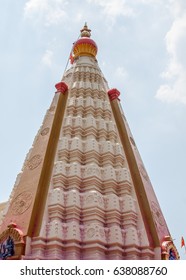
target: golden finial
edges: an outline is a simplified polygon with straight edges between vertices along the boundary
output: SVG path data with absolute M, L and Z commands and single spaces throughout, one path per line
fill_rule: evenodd
M 86 22 L 82 30 L 81 31 L 81 38 L 78 39 L 74 44 L 72 52 L 73 52 L 73 59 L 76 59 L 77 57 L 84 56 L 89 56 L 96 57 L 97 51 L 98 49 L 96 43 L 90 38 L 91 34 L 91 30 L 88 27 Z
M 81 37 L 90 37 L 91 35 L 91 30 L 89 29 L 88 28 L 86 21 L 85 24 L 82 30 L 81 31 Z

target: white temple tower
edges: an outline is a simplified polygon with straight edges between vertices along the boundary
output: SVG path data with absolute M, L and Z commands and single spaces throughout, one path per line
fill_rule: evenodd
M 148 176 L 131 133 L 119 100 L 120 92 L 116 89 L 110 89 L 96 61 L 97 45 L 90 37 L 90 31 L 86 24 L 81 31 L 81 37 L 74 44 L 71 56 L 72 65 L 65 73 L 61 81 L 56 86 L 56 92 L 50 107 L 47 111 L 43 123 L 25 160 L 22 170 L 17 179 L 2 219 L 0 230 L 0 243 L 6 245 L 9 235 L 13 241 L 14 245 L 14 252 L 5 257 L 1 251 L 1 258 L 16 259 L 109 259 L 130 259 L 179 259 L 178 255 Z

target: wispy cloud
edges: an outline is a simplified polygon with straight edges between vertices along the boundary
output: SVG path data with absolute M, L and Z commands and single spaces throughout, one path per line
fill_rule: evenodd
M 53 25 L 65 20 L 68 17 L 64 8 L 68 3 L 68 1 L 66 0 L 30 0 L 25 3 L 24 10 L 24 17 L 28 19 L 35 20 L 35 22 L 37 22 L 42 21 L 44 25 L 48 26 Z
M 108 17 L 112 23 L 118 16 L 133 17 L 138 13 L 138 9 L 139 5 L 156 5 L 156 6 L 162 3 L 162 0 L 134 0 L 136 1 L 130 0 L 87 0 L 88 3 L 91 3 L 96 5 L 100 7 L 103 11 L 104 15 Z M 166 0 L 168 1 L 170 0 Z
M 186 6 L 184 2 L 180 0 L 176 1 L 171 1 L 172 7 L 172 13 L 174 17 L 172 25 L 170 29 L 167 33 L 165 38 L 167 51 L 169 55 L 169 62 L 166 69 L 162 74 L 162 77 L 165 81 L 165 83 L 161 85 L 157 92 L 156 97 L 160 100 L 166 102 L 177 102 L 181 103 L 186 104 L 186 54 L 185 50 L 186 42 Z
M 49 50 L 46 50 L 44 54 L 43 53 L 42 62 L 43 64 L 49 67 L 51 67 L 53 60 L 53 54 L 54 56 L 53 51 Z
M 103 12 L 106 16 L 110 17 L 111 22 L 116 17 L 122 15 L 129 17 L 133 16 L 134 14 L 134 12 L 130 5 L 127 4 L 128 1 L 122 0 L 87 0 L 89 3 L 93 3 L 100 6 L 103 10 Z
M 124 79 L 124 80 L 128 78 L 128 73 L 124 67 L 120 66 L 119 66 L 116 68 L 115 75 L 118 79 Z

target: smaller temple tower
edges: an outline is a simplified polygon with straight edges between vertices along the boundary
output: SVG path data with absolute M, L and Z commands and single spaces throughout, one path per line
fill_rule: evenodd
M 116 88 L 110 89 L 106 80 L 99 67 L 96 57 L 98 49 L 95 41 L 91 39 L 91 31 L 86 24 L 81 31 L 81 37 L 74 43 L 71 55 L 71 66 L 64 74 L 60 82 L 55 85 L 56 91 L 53 99 L 31 148 L 27 155 L 21 171 L 17 178 L 12 193 L 4 211 L 0 229 L 1 259 L 41 259 L 112 260 L 143 260 L 180 259 L 175 247 L 159 204 L 131 132 L 119 99 L 120 93 Z

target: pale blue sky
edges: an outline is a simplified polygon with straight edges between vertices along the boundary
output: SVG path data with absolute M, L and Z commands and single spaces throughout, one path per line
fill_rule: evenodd
M 110 88 L 115 87 L 121 91 L 121 102 L 135 140 L 152 183 L 171 233 L 182 259 L 186 259 L 183 248 L 179 248 L 182 234 L 186 238 L 186 182 L 185 178 L 186 138 L 186 8 L 186 1 L 182 0 L 80 0 L 76 1 L 68 0 L 19 0 L 15 1 L 7 0 L 0 0 L 0 83 L 1 87 L 0 96 L 1 100 L 0 121 L 1 130 L 0 145 L 0 201 L 7 200 L 12 189 L 17 175 L 20 171 L 26 155 L 41 124 L 46 111 L 49 106 L 55 91 L 54 85 L 61 79 L 72 45 L 79 35 L 79 31 L 86 20 L 92 31 L 92 37 L 98 45 L 98 61 L 103 73 L 109 84 Z

